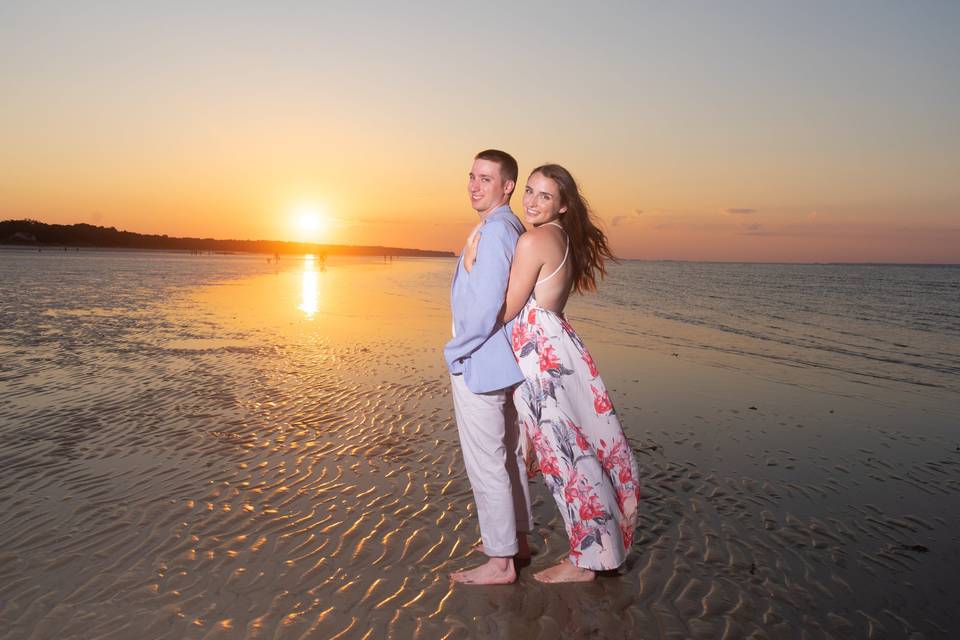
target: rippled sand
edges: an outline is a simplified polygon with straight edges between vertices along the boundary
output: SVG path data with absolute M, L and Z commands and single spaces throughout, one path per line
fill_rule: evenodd
M 582 332 L 606 378 L 640 463 L 644 481 L 639 538 L 624 570 L 586 585 L 542 586 L 530 574 L 565 553 L 562 523 L 539 478 L 534 483 L 537 555 L 515 586 L 477 587 L 450 584 L 448 573 L 481 560 L 468 549 L 478 538 L 469 485 L 463 471 L 440 348 L 450 329 L 445 300 L 451 261 L 409 261 L 292 265 L 201 287 L 176 289 L 126 308 L 43 305 L 44 310 L 0 331 L 0 638 L 559 638 L 949 638 L 960 634 L 956 597 L 960 448 L 953 418 L 923 415 L 922 407 L 881 405 L 748 377 L 736 370 L 701 364 L 585 323 Z M 570 315 L 590 314 L 583 302 Z

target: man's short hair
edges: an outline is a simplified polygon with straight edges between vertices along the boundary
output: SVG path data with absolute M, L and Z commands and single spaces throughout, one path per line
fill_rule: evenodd
M 503 151 L 492 149 L 487 149 L 477 154 L 474 159 L 481 159 L 497 163 L 500 167 L 501 177 L 505 180 L 509 180 L 516 183 L 518 178 L 518 164 L 514 157 Z

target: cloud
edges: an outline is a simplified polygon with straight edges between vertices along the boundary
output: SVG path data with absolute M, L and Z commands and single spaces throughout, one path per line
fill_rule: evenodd
M 744 235 L 767 235 L 770 233 L 765 231 L 762 224 L 756 223 L 749 224 L 743 224 L 744 231 Z
M 724 211 L 729 214 L 751 214 L 756 212 L 758 210 L 751 208 L 728 208 Z
M 813 211 L 815 212 L 810 212 L 807 217 L 811 220 L 815 220 L 818 216 L 818 212 L 817 212 Z
M 611 223 L 612 226 L 619 226 L 625 224 L 629 224 L 636 221 L 636 218 L 642 215 L 643 210 L 639 209 L 634 209 L 633 215 L 617 215 L 612 218 Z

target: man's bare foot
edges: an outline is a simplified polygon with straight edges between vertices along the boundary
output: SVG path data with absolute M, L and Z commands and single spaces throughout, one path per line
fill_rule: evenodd
M 454 581 L 467 584 L 485 585 L 490 584 L 509 584 L 515 582 L 517 577 L 512 558 L 499 558 L 495 557 L 489 559 L 487 563 L 468 570 L 452 573 L 451 577 Z
M 526 535 L 518 535 L 518 553 L 512 557 L 522 561 L 526 561 L 531 559 L 532 553 Z M 471 551 L 477 553 L 484 554 L 485 550 L 482 542 L 476 544 L 471 547 Z
M 587 582 L 592 581 L 595 576 L 595 571 L 578 567 L 572 564 L 568 559 L 567 558 L 550 568 L 538 572 L 533 576 L 538 581 L 546 583 Z

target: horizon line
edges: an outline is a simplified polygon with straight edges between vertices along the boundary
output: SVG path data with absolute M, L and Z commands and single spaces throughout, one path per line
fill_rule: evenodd
M 448 253 L 452 256 L 433 256 L 437 257 L 459 257 L 457 253 L 448 249 L 426 249 L 414 247 L 398 247 L 370 244 L 336 244 L 304 241 L 286 240 L 225 238 L 178 236 L 155 233 L 145 233 L 83 222 L 69 223 L 50 223 L 31 218 L 12 218 L 4 220 L 0 220 L 0 224 L 12 222 L 27 222 L 53 226 L 67 227 L 81 225 L 124 233 L 165 238 L 175 240 L 184 240 L 226 242 L 248 242 L 279 243 L 294 245 L 311 245 L 319 247 L 373 248 L 394 249 L 440 253 Z M 631 261 L 636 262 L 663 262 L 717 264 L 799 265 L 826 266 L 856 265 L 863 266 L 908 266 L 955 267 L 960 266 L 960 262 L 922 262 L 906 261 L 902 262 L 880 261 L 781 261 L 729 259 L 647 258 L 615 258 L 613 262 Z M 181 251 L 176 249 L 131 248 L 117 247 L 100 247 L 89 244 L 90 248 L 114 250 L 147 251 Z M 8 247 L 29 246 L 0 240 L 0 246 Z M 67 246 L 55 243 L 42 246 Z M 255 253 L 241 250 L 237 253 Z

